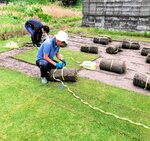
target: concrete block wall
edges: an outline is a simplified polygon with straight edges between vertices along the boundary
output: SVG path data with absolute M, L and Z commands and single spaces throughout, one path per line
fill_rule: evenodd
M 150 31 L 150 0 L 84 0 L 83 3 L 83 16 L 82 25 L 84 26 L 99 27 L 109 29 L 125 30 L 130 31 Z

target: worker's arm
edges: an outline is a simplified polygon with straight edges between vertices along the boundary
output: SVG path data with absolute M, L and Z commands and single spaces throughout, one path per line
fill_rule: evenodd
M 59 52 L 56 54 L 56 56 L 57 58 L 62 61 L 63 66 L 66 66 L 66 61 L 65 60 Z
M 44 54 L 44 59 L 48 61 L 49 63 L 54 65 L 55 66 L 56 66 L 56 62 L 55 62 L 48 57 L 48 54 Z
M 62 61 L 63 59 L 62 55 L 58 52 L 56 55 L 57 58 Z

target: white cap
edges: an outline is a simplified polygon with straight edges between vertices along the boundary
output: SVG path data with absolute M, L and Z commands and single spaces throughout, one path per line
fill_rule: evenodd
M 68 44 L 68 40 L 67 42 L 68 38 L 68 34 L 67 33 L 63 31 L 59 31 L 57 34 L 56 36 L 55 34 L 56 39 L 60 41 L 64 41 L 67 45 Z

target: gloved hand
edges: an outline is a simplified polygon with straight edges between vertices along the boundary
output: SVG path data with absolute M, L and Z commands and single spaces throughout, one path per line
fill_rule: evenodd
M 56 67 L 60 69 L 63 68 L 63 64 L 59 62 L 57 64 L 56 62 Z
M 63 66 L 66 66 L 66 62 L 64 58 L 62 61 Z

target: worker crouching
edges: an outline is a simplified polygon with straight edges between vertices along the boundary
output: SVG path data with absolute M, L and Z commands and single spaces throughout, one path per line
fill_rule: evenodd
M 62 69 L 65 65 L 66 67 L 66 62 L 65 60 L 59 52 L 59 51 L 61 47 L 65 47 L 68 43 L 67 41 L 68 39 L 68 35 L 67 33 L 63 31 L 59 31 L 52 39 L 49 39 L 42 43 L 42 44 L 39 49 L 36 59 L 36 65 L 40 68 L 41 76 L 41 83 L 45 84 L 48 83 L 49 73 L 51 70 L 52 69 L 56 69 L 54 68 Z M 55 55 L 60 61 L 61 62 L 57 62 L 56 60 L 54 60 Z

